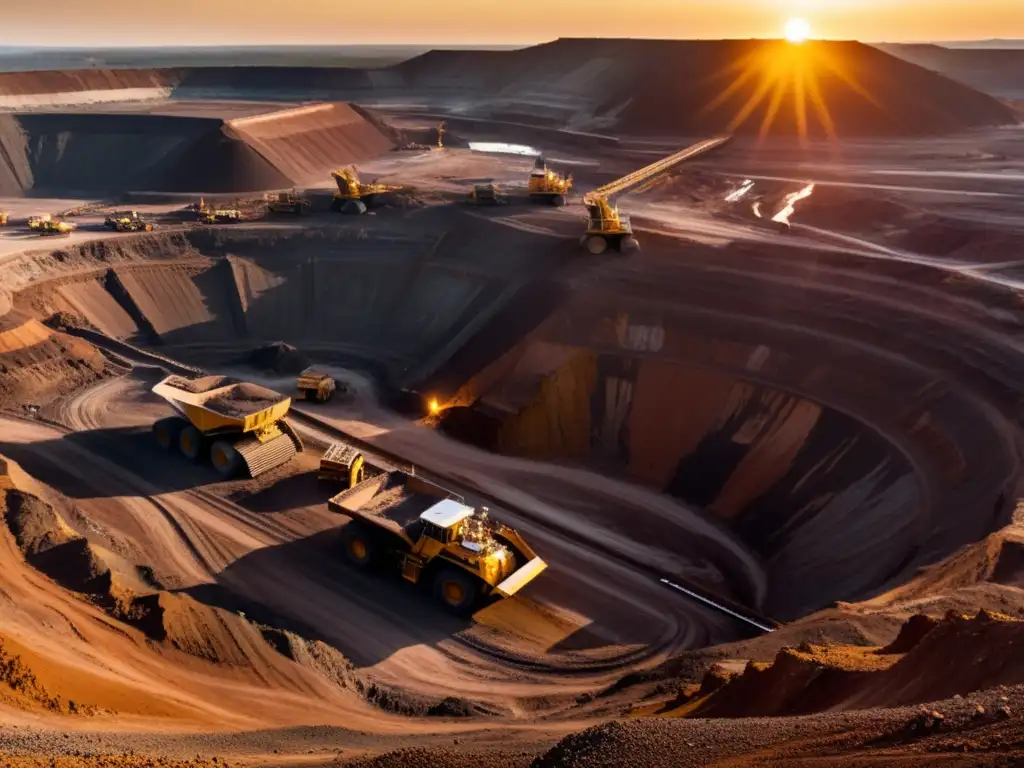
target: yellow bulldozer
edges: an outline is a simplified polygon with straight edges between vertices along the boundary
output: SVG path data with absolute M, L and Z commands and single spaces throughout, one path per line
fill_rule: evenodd
M 304 215 L 310 212 L 311 206 L 309 201 L 301 196 L 294 190 L 287 192 L 279 192 L 267 202 L 266 209 L 268 213 L 273 214 Z
M 109 229 L 119 232 L 138 232 L 142 231 L 149 232 L 153 231 L 154 225 L 149 221 L 144 218 L 136 211 L 132 210 L 112 213 L 105 218 L 104 225 Z
M 28 221 L 28 228 L 40 236 L 56 236 L 61 237 L 70 236 L 71 232 L 77 228 L 76 224 L 70 222 L 66 222 L 59 218 L 55 218 L 48 214 L 30 217 Z
M 177 451 L 196 463 L 208 460 L 223 477 L 228 478 L 243 474 L 254 477 L 284 464 L 303 449 L 301 439 L 285 419 L 291 404 L 290 398 L 267 388 L 222 376 L 209 376 L 193 379 L 171 374 L 151 389 L 169 403 L 178 415 L 158 420 L 152 427 L 158 445 L 168 451 Z
M 380 183 L 362 183 L 354 165 L 339 171 L 333 171 L 332 176 L 337 184 L 338 190 L 333 196 L 331 210 L 349 214 L 357 215 L 366 213 L 368 208 L 374 204 L 377 196 L 400 189 L 399 186 Z
M 202 197 L 198 203 L 191 204 L 188 208 L 196 213 L 197 220 L 202 223 L 206 224 L 229 223 L 237 223 L 243 219 L 243 215 L 241 210 L 237 208 L 223 208 L 207 204 Z
M 548 167 L 543 157 L 539 155 L 531 172 L 528 182 L 528 192 L 532 202 L 546 202 L 553 205 L 560 206 L 565 205 L 567 197 L 573 185 L 573 179 L 571 174 L 564 176 Z
M 485 599 L 515 595 L 548 567 L 516 530 L 491 520 L 487 510 L 467 506 L 462 498 L 421 478 L 398 471 L 377 474 L 334 496 L 328 502 L 329 509 L 351 518 L 342 531 L 342 551 L 347 561 L 358 569 L 385 568 L 401 574 L 405 580 L 414 584 L 430 584 L 436 600 L 449 611 L 464 616 L 472 613 Z

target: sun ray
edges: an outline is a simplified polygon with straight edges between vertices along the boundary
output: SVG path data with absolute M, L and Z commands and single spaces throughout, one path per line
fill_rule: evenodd
M 798 131 L 798 138 L 801 147 L 807 147 L 809 142 L 807 114 L 807 105 L 804 67 L 798 67 L 794 72 L 794 96 L 793 101 Z
M 758 145 L 764 141 L 768 134 L 772 125 L 780 110 L 783 98 L 788 90 L 789 86 L 789 81 L 785 78 L 781 77 L 776 79 L 774 90 L 769 106 L 764 115 L 759 131 L 758 140 Z
M 834 121 L 828 108 L 827 101 L 823 98 L 816 74 L 812 69 L 807 74 L 806 84 L 810 95 L 810 99 L 817 115 L 820 123 L 824 129 L 829 140 L 834 142 L 838 140 Z
M 773 78 L 767 75 L 763 75 L 762 80 L 756 92 L 751 95 L 743 106 L 729 124 L 728 131 L 733 132 L 748 119 L 753 112 L 764 100 L 773 84 Z
M 758 75 L 758 69 L 752 66 L 745 69 L 732 83 L 710 102 L 700 109 L 700 113 L 705 114 L 712 112 L 723 104 L 749 81 Z

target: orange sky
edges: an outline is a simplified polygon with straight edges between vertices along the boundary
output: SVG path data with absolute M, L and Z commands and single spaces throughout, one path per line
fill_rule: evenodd
M 778 37 L 786 19 L 797 14 L 806 18 L 820 37 L 874 41 L 1024 38 L 1024 0 L 512 0 L 375 0 L 364 2 L 344 0 L 178 0 L 36 0 L 21 3 L 5 1 L 0 28 L 0 45 L 197 45 L 407 43 L 520 43 L 547 40 L 562 36 L 621 36 L 677 38 Z

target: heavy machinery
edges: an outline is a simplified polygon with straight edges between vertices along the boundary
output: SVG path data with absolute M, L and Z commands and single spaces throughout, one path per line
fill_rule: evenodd
M 337 184 L 338 190 L 333 197 L 331 210 L 354 215 L 366 213 L 368 207 L 373 205 L 376 196 L 399 189 L 399 186 L 380 183 L 362 183 L 354 165 L 339 171 L 333 171 L 332 176 Z
M 206 204 L 204 199 L 201 199 L 198 204 L 193 204 L 188 207 L 196 213 L 198 221 L 205 224 L 228 223 L 236 223 L 242 220 L 243 216 L 241 210 L 234 208 L 220 208 Z
M 363 570 L 378 566 L 396 571 L 412 584 L 431 584 L 435 599 L 451 612 L 467 616 L 487 597 L 511 597 L 538 576 L 547 566 L 515 530 L 491 520 L 486 509 L 476 509 L 466 505 L 461 497 L 411 474 L 393 470 L 369 478 L 331 498 L 328 503 L 329 509 L 352 518 L 342 531 L 343 555 L 350 564 Z
M 297 378 L 296 386 L 298 392 L 305 400 L 323 403 L 329 401 L 334 395 L 338 388 L 337 383 L 332 377 L 325 373 L 318 371 L 313 368 L 306 368 Z M 342 384 L 342 390 L 346 392 L 347 388 Z
M 446 121 L 441 121 L 436 125 L 437 138 L 436 149 L 444 149 L 443 138 L 446 131 Z
M 179 415 L 158 420 L 152 427 L 157 443 L 167 451 L 179 451 L 194 462 L 209 460 L 217 471 L 226 478 L 242 474 L 255 477 L 285 463 L 302 450 L 301 440 L 285 419 L 291 404 L 290 398 L 267 388 L 222 376 L 209 376 L 193 379 L 172 374 L 154 386 L 152 392 L 165 399 Z
M 278 214 L 304 215 L 309 213 L 311 206 L 309 201 L 296 193 L 297 192 L 293 190 L 289 192 L 280 192 L 266 203 L 267 213 Z
M 560 206 L 565 205 L 567 196 L 573 185 L 573 179 L 571 174 L 564 176 L 548 167 L 543 156 L 538 156 L 528 182 L 528 192 L 532 202 L 546 202 L 553 205 Z
M 144 231 L 148 232 L 153 231 L 154 225 L 149 221 L 145 219 L 136 211 L 132 210 L 112 213 L 105 218 L 104 225 L 109 229 L 119 232 L 135 232 Z
M 509 203 L 507 196 L 503 194 L 499 187 L 493 183 L 476 185 L 469 195 L 467 202 L 472 205 L 504 205 Z
M 0 227 L 4 227 L 8 225 L 9 221 L 9 214 L 6 212 L 0 210 Z
M 28 223 L 29 228 L 35 232 L 40 236 L 68 236 L 77 228 L 74 223 L 66 222 L 58 218 L 54 218 L 47 214 L 31 217 Z
M 342 483 L 347 488 L 355 487 L 366 479 L 368 466 L 363 456 L 357 449 L 345 443 L 332 443 L 321 457 L 318 475 L 318 479 Z
M 604 253 L 609 247 L 621 252 L 636 251 L 640 246 L 634 237 L 630 219 L 608 201 L 612 195 L 626 191 L 643 183 L 683 161 L 705 153 L 725 144 L 731 138 L 726 136 L 705 140 L 622 177 L 584 195 L 583 202 L 588 214 L 587 227 L 580 244 L 595 256 Z

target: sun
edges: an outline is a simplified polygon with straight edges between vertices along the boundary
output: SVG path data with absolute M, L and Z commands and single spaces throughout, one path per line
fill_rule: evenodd
M 810 37 L 811 31 L 810 25 L 804 18 L 795 17 L 788 20 L 785 25 L 785 36 L 787 40 L 793 43 L 801 43 L 805 41 Z

